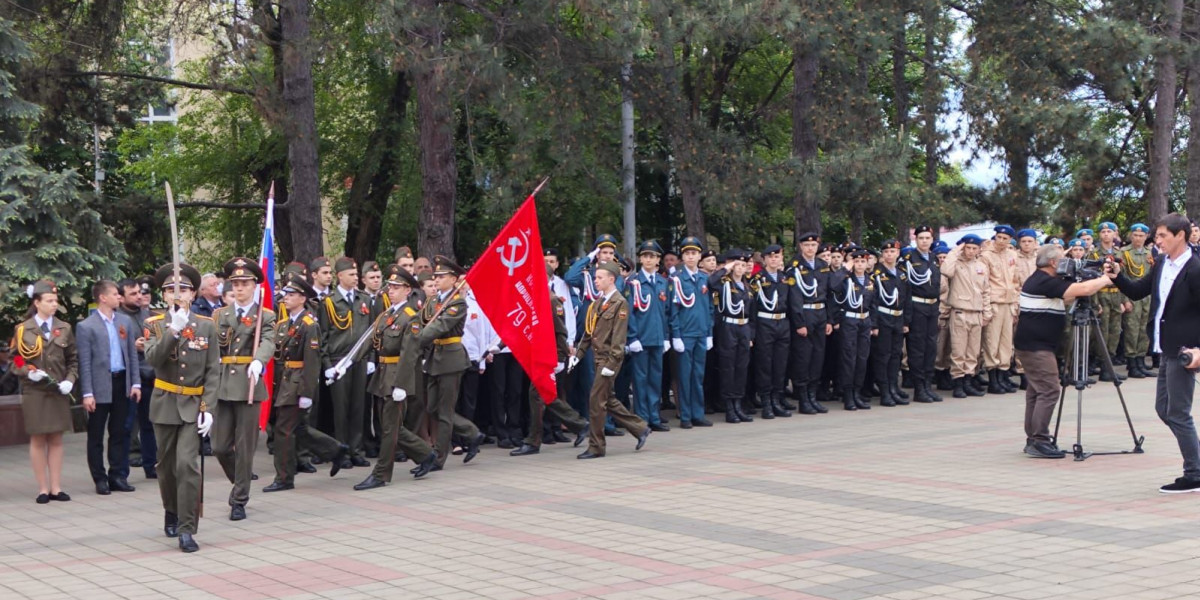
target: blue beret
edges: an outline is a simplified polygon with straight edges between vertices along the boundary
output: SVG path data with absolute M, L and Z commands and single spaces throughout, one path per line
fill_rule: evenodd
M 1068 248 L 1074 248 L 1078 247 L 1082 248 L 1086 247 L 1085 242 L 1081 239 L 1077 238 L 1072 240 L 1068 244 Z
M 933 252 L 937 255 L 946 254 L 949 252 L 949 246 L 943 243 L 940 243 L 932 247 Z
M 1084 228 L 1076 231 L 1076 239 L 1084 235 L 1093 236 L 1095 235 L 1093 229 Z
M 1101 223 L 1098 228 L 1101 231 L 1109 230 L 1110 229 L 1113 231 L 1120 231 L 1115 223 L 1106 221 Z
M 1056 245 L 1061 247 L 1065 245 L 1062 239 L 1055 237 L 1050 237 L 1045 243 Z
M 967 234 L 960 239 L 957 243 L 957 245 L 969 244 L 980 245 L 983 240 L 978 235 L 972 234 Z
M 1005 224 L 1003 225 L 999 225 L 994 227 L 994 232 L 1007 234 L 1011 237 L 1016 237 L 1016 232 L 1012 226 Z
M 1015 237 L 1018 239 L 1026 237 L 1037 238 L 1037 234 L 1034 229 L 1026 228 L 1018 231 Z
M 1149 228 L 1145 224 L 1141 223 L 1136 223 L 1130 227 L 1130 232 L 1136 232 L 1149 233 Z

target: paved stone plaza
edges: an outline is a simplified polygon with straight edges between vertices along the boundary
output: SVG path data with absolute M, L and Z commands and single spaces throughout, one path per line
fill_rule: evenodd
M 1153 599 L 1200 597 L 1200 495 L 1164 496 L 1156 488 L 1181 474 L 1175 441 L 1154 415 L 1151 380 L 1124 385 L 1138 432 L 1147 437 L 1143 456 L 1096 456 L 1084 462 L 1036 460 L 1023 456 L 1023 395 L 993 396 L 850 413 L 832 405 L 830 414 L 653 434 L 645 450 L 634 455 L 632 437 L 610 439 L 608 458 L 578 462 L 570 446 L 545 446 L 539 456 L 514 458 L 490 445 L 470 466 L 453 457 L 444 471 L 417 482 L 402 475 L 412 463 L 398 464 L 397 482 L 379 490 L 353 492 L 366 469 L 298 476 L 296 490 L 267 495 L 258 492 L 272 477 L 270 457 L 261 443 L 247 521 L 229 522 L 225 499 L 230 489 L 214 459 L 207 459 L 207 513 L 197 537 L 201 552 L 185 556 L 161 533 L 162 515 L 156 485 L 134 469 L 132 494 L 95 495 L 86 471 L 82 434 L 68 437 L 65 489 L 74 500 L 39 507 L 25 447 L 0 449 L 0 598 L 221 598 L 239 600 L 267 598 L 512 599 L 857 599 L 1096 598 Z M 1086 397 L 1085 450 L 1126 450 L 1133 446 L 1111 385 L 1101 384 Z M 1068 449 L 1074 437 L 1073 395 L 1062 445 Z

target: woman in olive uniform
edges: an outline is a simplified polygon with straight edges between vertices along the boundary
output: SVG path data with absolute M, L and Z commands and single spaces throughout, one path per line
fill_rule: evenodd
M 74 335 L 70 325 L 54 317 L 58 309 L 57 288 L 51 281 L 41 280 L 31 286 L 32 305 L 26 320 L 17 327 L 12 345 L 17 353 L 14 359 L 14 375 L 22 379 L 22 409 L 26 431 L 30 436 L 30 458 L 39 487 L 38 504 L 46 504 L 52 500 L 69 501 L 70 497 L 60 488 L 63 459 L 62 432 L 73 429 L 70 411 L 70 394 L 78 377 L 78 360 Z

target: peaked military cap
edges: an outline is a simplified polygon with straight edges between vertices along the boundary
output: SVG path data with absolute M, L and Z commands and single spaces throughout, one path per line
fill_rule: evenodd
M 303 275 L 293 273 L 288 275 L 285 283 L 281 291 L 284 293 L 297 293 L 302 295 L 309 299 L 316 299 L 317 293 L 313 287 L 308 284 Z
M 594 248 L 602 248 L 606 246 L 616 249 L 618 245 L 618 241 L 616 237 L 611 234 L 606 233 L 598 236 L 595 241 Z
M 434 275 L 447 275 L 462 276 L 467 272 L 464 269 L 449 258 L 442 255 L 436 255 L 434 262 Z
M 820 242 L 821 240 L 820 235 L 814 232 L 806 232 L 800 236 L 797 240 L 798 243 L 809 242 Z
M 264 279 L 264 274 L 257 262 L 244 257 L 236 257 L 226 262 L 224 266 L 225 278 L 228 281 L 245 280 L 253 280 L 257 283 L 262 283 Z
M 684 237 L 680 244 L 680 251 L 685 252 L 689 250 L 695 250 L 703 253 L 705 249 L 703 242 L 698 237 L 692 236 Z
M 660 256 L 663 254 L 663 250 L 660 244 L 655 240 L 646 240 L 640 244 L 637 250 L 638 256 L 649 253 Z
M 414 288 L 419 287 L 417 279 L 405 269 L 398 264 L 392 264 L 387 267 L 385 276 L 387 285 L 407 285 Z
M 198 270 L 188 264 L 180 263 L 180 277 L 179 286 L 186 288 L 199 289 L 201 281 L 201 275 Z M 174 283 L 173 274 L 174 268 L 172 263 L 168 263 L 157 269 L 154 275 L 154 279 L 155 287 L 161 288 L 170 287 L 174 287 Z

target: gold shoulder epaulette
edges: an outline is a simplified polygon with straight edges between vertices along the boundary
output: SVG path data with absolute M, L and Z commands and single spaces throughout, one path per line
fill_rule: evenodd
M 307 314 L 302 317 L 302 321 L 307 325 L 313 325 L 316 321 L 309 315 Z
M 147 318 L 146 321 L 147 322 L 163 320 L 164 319 L 164 315 L 163 314 L 159 314 Z
M 412 318 L 414 316 L 418 313 L 410 306 L 406 306 L 404 309 L 405 314 Z
M 196 314 L 198 315 L 192 315 L 196 318 L 202 320 L 213 321 L 213 318 L 202 315 Z

